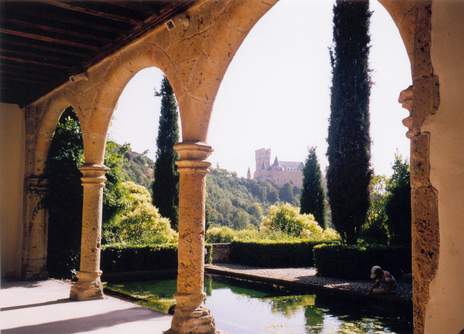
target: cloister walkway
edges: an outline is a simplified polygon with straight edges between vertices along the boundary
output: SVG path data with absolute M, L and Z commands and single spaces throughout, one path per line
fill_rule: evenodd
M 25 334 L 44 333 L 51 334 L 94 333 L 102 334 L 107 333 L 114 333 L 160 334 L 170 328 L 171 316 L 163 315 L 141 307 L 135 304 L 112 297 L 108 295 L 102 300 L 76 302 L 68 300 L 70 285 L 66 282 L 55 280 L 34 282 L 9 282 L 3 283 L 0 292 L 0 333 L 5 334 Z

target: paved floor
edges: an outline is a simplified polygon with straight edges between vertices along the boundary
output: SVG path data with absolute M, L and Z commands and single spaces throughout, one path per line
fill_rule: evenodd
M 69 283 L 57 280 L 49 280 L 37 282 L 9 282 L 3 283 L 0 292 L 0 330 L 2 334 L 33 334 L 37 333 L 54 334 L 88 333 L 109 334 L 121 333 L 128 334 L 132 333 L 143 334 L 161 334 L 170 327 L 171 317 L 160 314 L 123 300 L 107 296 L 102 300 L 76 302 L 70 301 L 68 297 L 70 288 Z
M 411 284 L 402 282 L 399 282 L 395 293 L 387 296 L 367 296 L 372 285 L 372 281 L 354 281 L 325 277 L 317 276 L 316 268 L 262 268 L 252 267 L 234 264 L 209 264 L 205 266 L 207 273 L 217 274 L 261 282 L 272 283 L 292 288 L 292 287 L 302 289 L 313 289 L 367 299 L 374 299 L 390 300 L 393 302 L 406 303 L 410 303 L 412 296 Z

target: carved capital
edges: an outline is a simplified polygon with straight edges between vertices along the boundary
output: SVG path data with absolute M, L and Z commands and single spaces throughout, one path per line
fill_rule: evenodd
M 27 178 L 25 183 L 26 185 L 26 191 L 29 193 L 40 195 L 44 195 L 46 192 L 48 188 L 48 180 L 46 177 L 42 176 L 31 176 Z
M 86 164 L 79 169 L 82 175 L 81 181 L 83 186 L 96 186 L 103 187 L 105 183 L 106 179 L 105 175 L 109 168 L 103 165 L 91 164 Z
M 205 161 L 213 151 L 211 146 L 205 144 L 200 142 L 184 142 L 175 145 L 174 147 L 179 156 L 179 160 L 176 163 L 179 173 L 184 173 L 207 174 L 208 170 L 212 163 Z

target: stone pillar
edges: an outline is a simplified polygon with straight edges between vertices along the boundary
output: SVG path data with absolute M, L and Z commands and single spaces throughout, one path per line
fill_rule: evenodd
M 28 280 L 45 279 L 48 277 L 47 266 L 48 228 L 48 216 L 47 211 L 44 205 L 44 200 L 47 190 L 48 183 L 46 178 L 42 176 L 30 176 L 25 181 L 25 191 L 26 195 L 25 204 L 25 224 L 23 234 L 22 278 Z
M 214 319 L 207 308 L 203 304 L 205 298 L 204 287 L 204 254 L 205 218 L 205 179 L 210 163 L 204 160 L 212 153 L 211 147 L 201 143 L 185 143 L 174 145 L 179 157 L 177 164 L 180 177 L 179 198 L 179 231 L 178 254 L 178 269 L 176 301 L 176 308 L 170 330 L 166 333 L 175 334 L 211 334 L 216 333 Z
M 79 280 L 71 286 L 70 298 L 74 300 L 83 300 L 103 298 L 103 290 L 100 278 L 101 274 L 100 265 L 102 218 L 103 194 L 103 188 L 106 180 L 105 175 L 108 168 L 102 165 L 92 164 L 85 164 L 80 170 L 82 174 L 83 198 L 82 225 L 82 230 L 80 260 L 80 269 L 77 275 Z
M 424 321 L 427 303 L 429 299 L 429 287 L 438 266 L 439 242 L 438 193 L 431 183 L 430 178 L 430 140 L 431 134 L 421 129 L 427 114 L 427 109 L 424 105 L 424 99 L 430 110 L 430 114 L 434 108 L 436 94 L 433 88 L 437 86 L 435 77 L 416 79 L 414 85 L 409 87 L 400 93 L 399 102 L 410 112 L 410 116 L 404 119 L 403 123 L 408 129 L 406 136 L 411 140 L 410 155 L 411 200 L 412 226 L 411 230 L 412 248 L 413 297 L 414 333 L 420 334 L 424 333 Z M 427 81 L 428 89 L 424 89 L 423 81 Z

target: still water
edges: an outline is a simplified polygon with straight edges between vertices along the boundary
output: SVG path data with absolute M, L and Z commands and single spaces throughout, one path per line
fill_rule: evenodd
M 217 327 L 229 334 L 337 334 L 366 333 L 370 334 L 387 333 L 411 333 L 410 315 L 399 310 L 376 310 L 362 309 L 360 305 L 345 301 L 338 300 L 334 297 L 321 296 L 313 294 L 301 295 L 285 292 L 252 287 L 234 281 L 205 277 L 205 290 L 207 294 L 206 305 L 214 315 Z M 164 298 L 172 298 L 175 292 L 175 280 L 163 280 L 159 281 L 134 282 L 124 284 L 124 288 L 141 295 L 148 293 Z

